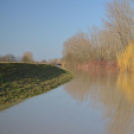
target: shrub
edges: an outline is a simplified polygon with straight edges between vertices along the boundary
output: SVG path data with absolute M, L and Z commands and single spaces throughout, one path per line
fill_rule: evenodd
M 127 71 L 134 72 L 134 42 L 132 43 L 130 43 L 130 44 L 126 46 L 125 50 L 118 55 L 117 59 L 118 65 L 120 69 L 120 71 Z

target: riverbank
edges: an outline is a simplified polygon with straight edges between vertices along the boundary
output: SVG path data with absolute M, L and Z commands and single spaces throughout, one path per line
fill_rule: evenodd
M 102 61 L 92 61 L 92 62 L 80 64 L 77 65 L 77 69 L 81 70 L 90 71 L 95 71 L 99 70 L 100 71 L 105 71 L 103 72 L 108 71 L 112 71 L 116 72 L 114 71 L 119 71 L 119 68 L 116 62 L 112 62 Z
M 70 72 L 56 67 L 52 65 L 42 64 L 35 64 L 17 63 L 0 63 L 0 105 L 3 105 L 12 103 L 23 100 L 27 98 L 41 94 L 49 91 L 69 81 L 73 78 L 73 76 Z

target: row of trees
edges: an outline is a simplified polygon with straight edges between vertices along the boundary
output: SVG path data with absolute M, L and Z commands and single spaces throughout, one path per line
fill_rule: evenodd
M 31 52 L 25 52 L 22 57 L 16 57 L 12 54 L 8 54 L 4 56 L 0 56 L 0 62 L 17 62 L 32 63 L 47 63 L 55 65 L 56 64 L 62 63 L 62 59 L 54 58 L 56 59 L 49 59 L 47 62 L 44 58 L 41 62 L 34 60 L 33 55 Z
M 30 52 L 25 52 L 22 57 L 16 57 L 12 54 L 8 54 L 4 56 L 0 56 L 0 62 L 19 62 L 32 63 L 37 62 L 39 61 L 35 61 L 33 57 L 33 54 Z M 46 63 L 46 60 L 44 59 L 43 58 L 42 63 Z
M 106 16 L 104 20 L 103 18 L 103 28 L 98 28 L 94 26 L 94 27 L 88 29 L 89 33 L 85 33 L 81 32 L 76 34 L 64 42 L 63 47 L 64 45 L 63 56 L 64 60 L 68 62 L 74 62 L 78 63 L 89 62 L 93 60 L 98 60 L 115 61 L 118 56 L 120 52 L 122 52 L 129 43 L 129 42 L 134 40 L 134 9 L 133 7 L 134 1 L 126 0 L 113 0 L 112 2 L 108 2 L 106 5 Z
M 12 54 L 8 54 L 4 56 L 0 56 L 0 62 L 26 62 L 27 63 L 34 62 L 33 56 L 31 52 L 25 52 L 22 57 L 16 57 Z

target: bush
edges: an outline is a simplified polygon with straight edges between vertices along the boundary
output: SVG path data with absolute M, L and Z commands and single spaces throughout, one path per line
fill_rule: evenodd
M 125 71 L 134 72 L 134 42 L 132 43 L 131 43 L 128 45 L 126 47 L 124 51 L 118 55 L 117 60 L 119 68 L 120 66 L 120 71 Z

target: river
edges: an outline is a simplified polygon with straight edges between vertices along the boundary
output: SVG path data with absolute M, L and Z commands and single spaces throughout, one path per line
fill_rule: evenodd
M 2 111 L 0 111 L 0 134 L 133 134 L 134 132 L 134 76 L 131 74 L 107 72 L 103 73 L 98 71 L 96 72 L 89 72 L 83 71 L 73 70 L 75 77 L 73 80 L 51 91 L 41 95 L 33 97 L 13 106 Z

